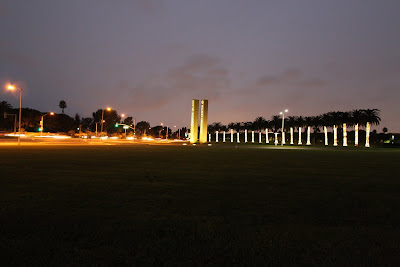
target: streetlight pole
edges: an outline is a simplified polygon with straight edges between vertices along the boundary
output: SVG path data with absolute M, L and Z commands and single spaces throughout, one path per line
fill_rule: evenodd
M 101 137 L 103 133 L 103 129 L 104 115 L 104 109 L 102 109 L 102 113 L 101 128 Z M 106 111 L 111 111 L 111 108 L 109 107 L 107 107 Z
M 8 90 L 13 90 L 18 89 L 20 92 L 20 100 L 19 117 L 19 123 L 18 140 L 18 145 L 20 145 L 21 128 L 21 122 L 22 106 L 22 89 L 18 87 L 12 85 L 8 85 Z
M 54 113 L 52 112 L 48 113 L 47 113 L 42 116 L 41 119 L 40 123 L 41 127 L 41 132 L 40 130 L 41 133 L 41 137 L 42 135 L 42 133 L 44 129 L 44 118 L 45 116 L 51 114 L 49 115 L 54 115 Z
M 287 110 L 286 108 L 284 112 L 280 112 L 280 113 L 282 116 L 282 138 L 281 145 L 282 147 L 285 143 L 285 139 L 284 126 L 284 114 L 288 112 L 288 108 Z

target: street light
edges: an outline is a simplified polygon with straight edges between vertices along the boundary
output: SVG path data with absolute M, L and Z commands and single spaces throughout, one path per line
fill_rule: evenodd
M 282 147 L 285 143 L 285 139 L 284 126 L 284 114 L 288 112 L 288 108 L 287 110 L 286 108 L 284 112 L 280 112 L 280 115 L 282 115 L 282 138 L 281 145 Z
M 44 128 L 44 120 L 43 120 L 46 115 L 52 115 L 50 116 L 54 115 L 54 112 L 52 112 L 44 114 L 41 118 L 40 125 L 40 129 L 41 135 L 42 137 L 42 133 Z
M 19 123 L 18 140 L 18 145 L 20 145 L 21 128 L 21 115 L 22 111 L 21 113 L 22 107 L 21 109 L 22 105 L 22 89 L 12 85 L 8 85 L 7 89 L 9 90 L 13 90 L 17 89 L 20 90 L 20 100 L 19 117 Z
M 104 109 L 102 109 L 102 113 L 101 128 L 101 137 L 103 133 L 103 123 L 105 122 L 104 119 Z M 108 107 L 107 106 L 106 111 L 111 111 L 111 109 L 112 108 Z

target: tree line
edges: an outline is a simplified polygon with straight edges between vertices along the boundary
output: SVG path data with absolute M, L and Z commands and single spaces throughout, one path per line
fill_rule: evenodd
M 127 135 L 134 135 L 133 128 L 138 136 L 147 135 L 155 137 L 164 137 L 168 134 L 169 138 L 176 138 L 180 132 L 182 138 L 187 131 L 186 127 L 179 129 L 173 128 L 173 129 L 160 125 L 152 127 L 148 121 L 140 121 L 136 122 L 132 116 L 123 117 L 115 110 L 110 110 L 98 109 L 92 113 L 91 117 L 82 117 L 77 113 L 73 118 L 63 112 L 67 107 L 66 101 L 61 100 L 59 104 L 61 112 L 50 116 L 50 112 L 42 112 L 38 110 L 27 108 L 22 108 L 21 125 L 22 129 L 29 132 L 38 132 L 42 116 L 44 119 L 44 127 L 43 131 L 48 132 L 60 132 L 72 134 L 77 133 L 85 133 L 92 134 L 96 132 L 100 133 L 101 129 L 101 121 L 103 117 L 103 131 L 109 134 L 119 134 L 126 133 L 121 124 L 131 126 L 127 131 Z M 19 113 L 19 108 L 14 108 L 6 101 L 0 101 L 0 131 L 13 131 L 15 119 L 12 115 Z

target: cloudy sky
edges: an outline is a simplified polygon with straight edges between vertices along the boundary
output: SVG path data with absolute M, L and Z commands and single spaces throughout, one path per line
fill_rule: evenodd
M 235 0 L 51 0 L 0 0 L 0 83 L 17 82 L 24 87 L 23 105 L 45 111 L 59 111 L 58 103 L 62 98 L 68 105 L 66 113 L 72 115 L 90 116 L 94 110 L 108 106 L 141 120 L 148 120 L 152 125 L 162 123 L 189 127 L 191 98 L 209 99 L 209 122 L 249 121 L 260 115 L 269 118 L 285 108 L 289 109 L 291 115 L 313 115 L 336 110 L 345 111 L 357 108 L 377 108 L 381 110 L 382 122 L 378 130 L 385 126 L 391 131 L 400 132 L 400 0 Z M 18 97 L 1 89 L 0 98 L 18 107 Z

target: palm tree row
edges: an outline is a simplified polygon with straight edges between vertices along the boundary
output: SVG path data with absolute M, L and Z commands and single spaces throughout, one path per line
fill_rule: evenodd
M 333 130 L 335 138 L 335 145 L 337 145 L 337 130 L 342 131 L 347 137 L 347 127 L 354 127 L 356 138 L 356 145 L 358 145 L 358 131 L 360 127 L 364 127 L 366 129 L 367 139 L 369 139 L 370 125 L 379 125 L 381 120 L 380 115 L 380 110 L 376 109 L 355 109 L 347 112 L 338 111 L 334 111 L 315 116 L 289 116 L 285 118 L 284 131 L 289 131 L 293 132 L 293 129 L 300 132 L 307 127 L 308 137 L 312 128 L 315 134 L 321 131 L 321 127 L 324 131 L 327 137 L 327 128 L 331 128 Z M 274 132 L 282 131 L 282 117 L 279 115 L 273 115 L 269 121 L 262 117 L 257 117 L 253 122 L 234 122 L 230 123 L 226 126 L 219 122 L 214 123 L 208 126 L 208 132 L 213 133 L 219 131 L 235 130 L 238 133 L 248 130 L 255 131 L 262 131 L 266 129 L 272 130 Z M 306 143 L 310 143 L 309 139 Z

